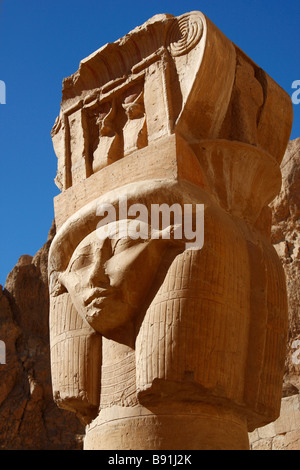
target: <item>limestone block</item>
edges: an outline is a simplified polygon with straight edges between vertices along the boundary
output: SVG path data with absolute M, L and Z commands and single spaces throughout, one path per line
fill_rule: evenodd
M 283 435 L 278 435 L 276 436 L 275 436 L 272 442 L 272 450 L 285 450 L 285 436 Z
M 280 434 L 285 433 L 296 430 L 299 430 L 300 416 L 300 404 L 298 394 L 293 396 L 284 398 L 282 401 L 280 417 L 274 422 L 274 426 L 275 434 Z
M 268 438 L 270 439 L 263 439 L 256 441 L 252 444 L 251 449 L 255 451 L 264 450 L 272 450 L 272 439 Z
M 285 444 L 284 450 L 300 450 L 300 435 L 299 426 L 298 429 L 287 433 L 285 435 L 285 439 L 284 446 Z
M 274 423 L 271 423 L 266 426 L 262 427 L 258 429 L 258 435 L 259 439 L 263 439 L 272 438 L 276 436 L 276 432 Z
M 281 404 L 280 416 L 276 421 L 258 429 L 251 433 L 250 432 L 249 438 L 252 450 L 300 450 L 300 436 L 299 432 L 300 414 L 300 406 L 299 395 L 294 395 L 292 396 L 283 398 Z

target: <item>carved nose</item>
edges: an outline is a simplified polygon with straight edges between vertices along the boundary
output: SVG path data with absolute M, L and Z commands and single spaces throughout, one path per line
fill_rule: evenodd
M 94 267 L 90 274 L 89 283 L 91 288 L 98 287 L 107 287 L 109 284 L 109 278 L 105 272 L 105 267 L 99 263 L 96 264 L 98 265 Z
M 89 273 L 89 283 L 91 288 L 98 287 L 107 287 L 109 284 L 109 278 L 105 271 L 106 261 L 110 258 L 111 254 L 108 250 L 108 246 L 103 246 L 102 249 L 95 253 L 95 259 L 93 264 Z

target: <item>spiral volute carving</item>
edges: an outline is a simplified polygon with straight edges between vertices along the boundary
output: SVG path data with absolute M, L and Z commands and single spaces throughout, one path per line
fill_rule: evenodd
M 175 19 L 170 28 L 168 34 L 168 47 L 170 52 L 172 56 L 180 56 L 189 52 L 193 48 L 197 45 L 201 38 L 203 33 L 203 24 L 199 14 L 193 13 L 185 14 Z

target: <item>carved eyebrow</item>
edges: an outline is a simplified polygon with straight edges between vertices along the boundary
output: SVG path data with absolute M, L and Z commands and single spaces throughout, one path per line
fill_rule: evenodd
M 72 268 L 75 262 L 79 260 L 77 259 L 83 258 L 87 258 L 92 256 L 94 254 L 90 252 L 91 253 L 79 253 L 75 259 L 71 259 L 67 268 L 67 271 L 71 271 Z
M 121 237 L 117 239 L 116 238 L 112 238 L 111 240 L 112 250 L 112 257 L 115 253 L 115 251 L 120 242 L 124 241 L 124 245 L 125 245 L 124 249 L 126 249 L 126 243 L 127 244 L 131 245 L 127 247 L 128 248 L 129 248 L 137 244 L 138 243 L 144 242 L 146 241 L 140 238 L 135 239 L 128 237 Z M 114 242 L 116 243 L 113 243 Z

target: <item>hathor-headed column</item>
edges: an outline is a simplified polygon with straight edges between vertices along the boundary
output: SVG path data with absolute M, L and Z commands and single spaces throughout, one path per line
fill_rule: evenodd
M 86 425 L 85 449 L 147 450 L 206 449 L 248 449 L 248 432 L 277 419 L 279 413 L 287 328 L 287 308 L 284 273 L 270 241 L 270 203 L 279 191 L 281 184 L 280 163 L 290 136 L 292 121 L 291 99 L 267 74 L 230 41 L 201 12 L 191 12 L 178 17 L 158 14 L 114 43 L 106 45 L 82 61 L 78 71 L 64 81 L 61 111 L 52 130 L 53 143 L 58 159 L 57 184 L 62 192 L 54 200 L 57 232 L 49 254 L 51 359 L 53 392 L 57 404 L 78 414 Z

